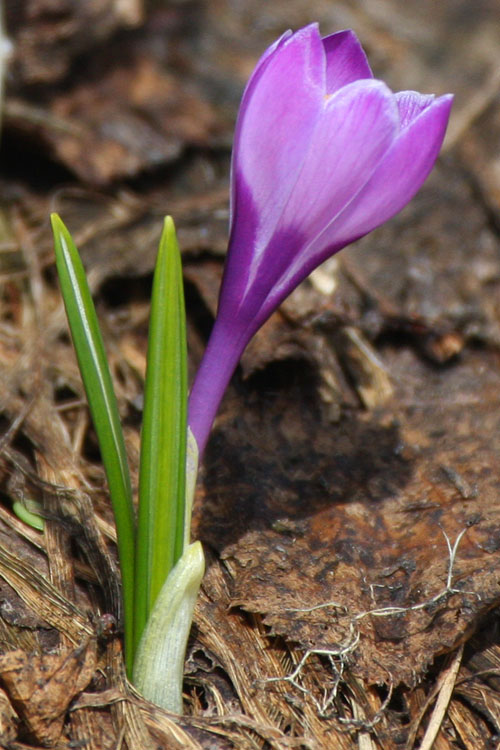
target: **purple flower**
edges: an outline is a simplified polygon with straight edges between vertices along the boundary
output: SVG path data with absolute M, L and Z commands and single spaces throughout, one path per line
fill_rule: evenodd
M 321 39 L 316 23 L 294 33 L 288 32 L 264 53 L 245 89 L 236 126 L 232 166 L 230 241 L 215 324 L 190 396 L 189 423 L 202 453 L 226 386 L 250 338 L 291 291 L 326 258 L 377 227 L 400 211 L 421 187 L 432 168 L 442 144 L 452 102 L 450 94 L 439 98 L 410 91 L 393 94 L 383 82 L 374 79 L 364 52 L 353 31 L 343 31 Z

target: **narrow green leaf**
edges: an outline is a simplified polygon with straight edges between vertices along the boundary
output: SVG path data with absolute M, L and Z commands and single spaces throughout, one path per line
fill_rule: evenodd
M 170 571 L 183 553 L 184 542 L 185 491 L 187 412 L 187 362 L 184 300 L 181 261 L 173 220 L 167 216 L 164 225 L 153 282 L 142 432 L 139 486 L 139 507 L 136 560 L 135 627 L 135 648 L 138 643 L 156 599 Z
M 55 242 L 55 252 L 58 275 L 75 350 L 101 452 L 108 483 L 116 524 L 120 564 L 122 577 L 126 658 L 129 672 L 133 663 L 133 636 L 134 628 L 133 613 L 135 534 L 135 524 L 131 485 L 124 440 L 119 417 L 117 404 L 99 325 L 82 263 L 70 234 L 58 215 L 52 214 L 51 219 Z

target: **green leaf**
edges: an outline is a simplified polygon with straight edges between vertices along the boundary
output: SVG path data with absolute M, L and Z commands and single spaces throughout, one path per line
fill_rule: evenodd
M 122 577 L 126 660 L 130 672 L 133 661 L 133 632 L 135 525 L 131 485 L 124 440 L 119 417 L 117 404 L 99 325 L 82 263 L 70 234 L 58 215 L 52 214 L 51 219 L 55 242 L 55 253 L 58 274 L 67 315 L 80 370 L 100 448 L 107 479 L 116 523 L 119 557 Z
M 173 220 L 167 216 L 163 229 L 153 283 L 141 447 L 136 565 L 135 622 L 135 646 L 137 646 L 156 599 L 170 571 L 181 556 L 184 548 L 185 494 L 187 412 L 187 366 L 185 314 L 181 260 Z

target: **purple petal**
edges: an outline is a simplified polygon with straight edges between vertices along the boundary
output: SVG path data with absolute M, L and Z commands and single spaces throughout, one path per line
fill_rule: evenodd
M 252 233 L 253 221 L 248 219 L 258 213 L 249 190 L 240 185 L 241 194 L 245 193 L 244 208 L 235 217 L 235 227 L 241 226 L 231 239 L 222 289 L 220 309 L 236 314 L 242 325 L 248 325 L 250 330 L 256 330 L 276 305 L 276 296 L 283 298 L 294 287 L 296 273 L 308 260 L 309 244 L 353 198 L 370 178 L 399 133 L 399 113 L 392 93 L 381 81 L 363 80 L 345 86 L 324 103 L 324 111 L 319 119 L 301 169 L 294 177 L 296 184 L 284 209 L 269 222 L 270 237 L 265 239 L 265 247 L 257 251 L 258 246 Z
M 308 254 L 319 263 L 335 251 L 373 230 L 395 215 L 408 203 L 421 187 L 432 169 L 442 144 L 448 121 L 453 98 L 450 94 L 436 99 L 419 114 L 400 134 L 368 182 L 341 214 L 335 218 L 321 235 L 315 239 L 308 249 Z
M 314 24 L 280 40 L 261 60 L 244 93 L 236 128 L 232 162 L 231 245 L 233 249 L 228 255 L 224 278 L 232 279 L 230 283 L 223 283 L 221 301 L 228 295 L 234 299 L 241 299 L 251 271 L 251 261 L 256 262 L 259 250 L 271 236 L 276 220 L 281 213 L 293 187 L 316 124 L 324 106 L 325 54 L 317 26 Z
M 419 190 L 433 167 L 443 141 L 453 98 L 448 95 L 436 99 L 415 118 L 408 127 L 401 132 L 375 170 L 371 177 L 339 215 L 335 216 L 321 233 L 313 239 L 311 234 L 301 250 L 283 271 L 281 278 L 277 279 L 256 316 L 263 321 L 272 311 L 310 272 L 331 255 L 382 224 L 401 210 Z
M 259 215 L 254 203 L 251 192 L 243 178 L 239 175 L 237 190 L 237 200 L 235 204 L 232 219 L 232 227 L 219 297 L 218 316 L 223 315 L 236 316 L 241 305 L 248 282 L 252 260 L 257 244 L 257 234 L 259 223 Z
M 436 100 L 434 95 L 423 95 L 415 91 L 403 91 L 395 94 L 395 97 L 399 110 L 402 130 L 405 128 Z
M 289 39 L 293 36 L 292 30 L 287 30 L 279 39 L 267 48 L 260 58 L 244 90 L 240 104 L 238 118 L 241 119 L 241 113 L 247 106 L 253 92 L 265 70 L 270 59 L 279 48 Z M 230 227 L 232 223 L 232 213 L 234 198 L 234 183 L 232 182 L 232 190 L 230 196 Z M 238 136 L 239 119 L 235 126 L 234 147 L 236 144 Z M 233 147 L 231 171 L 233 170 L 234 155 L 235 149 Z
M 355 33 L 350 30 L 345 30 L 323 38 L 323 44 L 326 54 L 326 91 L 330 95 L 340 88 L 356 80 L 372 78 L 373 75 L 365 53 Z
M 304 235 L 315 237 L 345 206 L 369 179 L 380 161 L 399 133 L 399 117 L 393 94 L 382 81 L 362 80 L 345 86 L 325 102 L 324 111 L 316 126 L 309 149 L 300 172 L 296 177 L 297 181 L 280 221 L 281 226 L 295 226 Z
M 263 55 L 244 93 L 235 136 L 232 169 L 232 213 L 230 242 L 215 325 L 189 400 L 189 422 L 198 441 L 201 455 L 220 399 L 247 341 L 279 304 L 321 261 L 386 221 L 404 207 L 421 186 L 431 170 L 444 137 L 452 100 L 450 95 L 435 99 L 410 90 L 394 95 L 380 81 L 375 82 L 363 51 L 353 32 L 341 32 L 321 40 L 316 24 L 282 38 Z
M 293 36 L 293 32 L 290 29 L 286 31 L 274 42 L 265 50 L 258 61 L 246 86 L 242 99 L 243 100 L 247 91 L 250 89 L 255 80 L 261 73 L 262 66 L 271 55 L 289 39 Z
M 239 179 L 252 187 L 252 193 L 260 218 L 259 225 L 265 227 L 269 217 L 274 215 L 284 204 L 295 181 L 295 175 L 302 162 L 318 117 L 323 107 L 324 85 L 324 50 L 317 26 L 312 25 L 297 32 L 287 39 L 267 57 L 256 78 L 252 77 L 243 99 L 235 133 L 233 171 L 233 208 L 237 207 Z

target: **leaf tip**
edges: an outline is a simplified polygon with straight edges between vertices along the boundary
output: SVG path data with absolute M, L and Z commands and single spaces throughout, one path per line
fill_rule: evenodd
M 50 215 L 50 219 L 53 232 L 60 231 L 61 229 L 64 225 L 60 217 L 57 213 L 53 212 Z
M 175 224 L 172 216 L 171 215 L 167 215 L 164 220 L 164 229 L 175 233 Z
M 164 243 L 167 247 L 172 248 L 178 248 L 176 229 L 174 221 L 171 215 L 165 216 L 164 222 L 161 243 Z
M 56 245 L 56 253 L 59 244 L 65 245 L 71 240 L 71 236 L 66 226 L 60 217 L 57 213 L 51 213 L 50 218 L 53 233 Z

